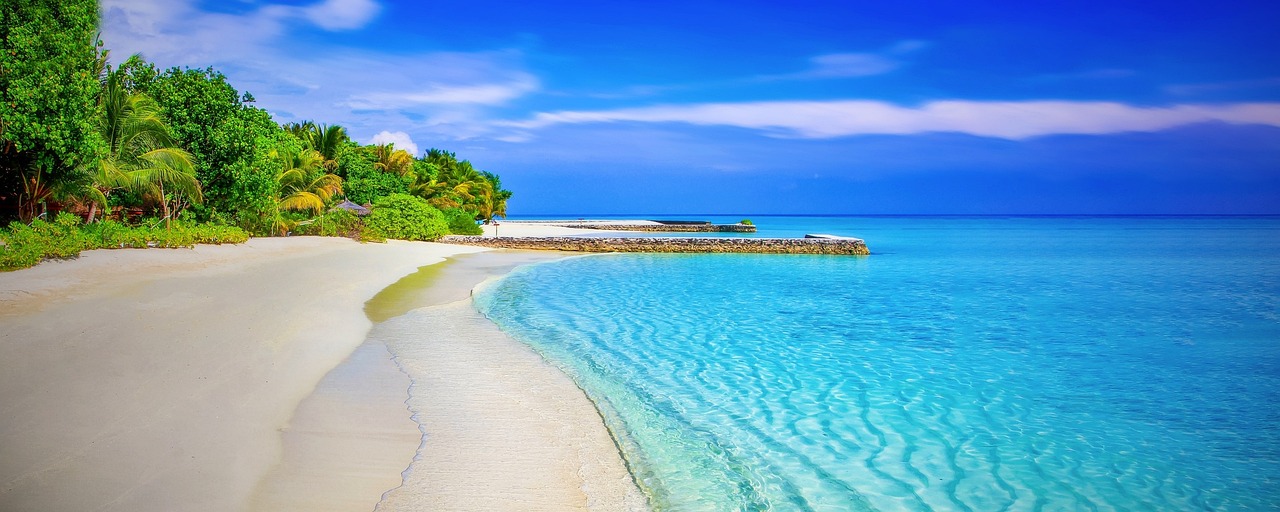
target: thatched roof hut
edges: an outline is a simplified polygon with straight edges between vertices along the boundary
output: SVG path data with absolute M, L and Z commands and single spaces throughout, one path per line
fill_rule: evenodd
M 335 207 L 343 209 L 353 212 L 358 216 L 365 216 L 371 213 L 370 209 L 347 200 L 345 200 Z

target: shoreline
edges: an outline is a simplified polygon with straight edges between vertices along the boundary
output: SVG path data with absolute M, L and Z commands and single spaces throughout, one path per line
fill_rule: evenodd
M 355 353 L 332 370 L 303 402 L 283 435 L 287 446 L 281 463 L 255 490 L 253 510 L 355 510 L 359 504 L 377 503 L 376 510 L 501 510 L 504 503 L 521 503 L 520 510 L 648 510 L 646 499 L 635 485 L 607 428 L 583 390 L 529 347 L 505 334 L 471 307 L 471 291 L 524 265 L 555 261 L 572 255 L 543 252 L 492 251 L 455 256 L 402 278 L 365 303 L 367 316 L 378 321 Z M 359 466 L 343 462 L 343 455 L 366 454 L 400 454 L 399 465 L 381 467 L 382 483 L 390 472 L 396 477 L 392 484 L 377 488 L 366 457 Z M 400 387 L 371 394 L 368 382 L 395 381 Z M 374 498 L 337 506 L 354 497 L 352 490 Z M 501 360 L 501 372 L 493 373 L 494 360 Z M 344 418 L 363 417 L 359 425 Z
M 412 502 L 389 502 L 410 478 L 424 427 L 411 421 L 403 383 L 414 382 L 389 344 L 370 347 L 374 300 L 411 276 L 435 269 L 446 293 L 409 300 L 416 312 L 426 299 L 440 308 L 461 296 L 469 312 L 472 283 L 442 261 L 461 254 L 506 258 L 512 252 L 434 243 L 363 244 L 330 237 L 257 238 L 235 246 L 201 246 L 188 250 L 97 250 L 70 261 L 55 261 L 0 276 L 0 362 L 0 433 L 7 441 L 0 449 L 0 509 L 94 510 L 347 510 L 351 509 L 414 510 Z M 524 369 L 552 382 L 532 402 L 554 403 L 554 417 L 567 399 L 590 412 L 587 422 L 580 415 L 545 439 L 558 439 L 571 430 L 575 444 L 556 447 L 542 457 L 577 457 L 563 474 L 579 481 L 545 509 L 579 508 L 605 510 L 648 509 L 595 407 L 564 373 L 481 316 L 479 326 L 489 328 L 510 357 L 523 358 Z M 295 486 L 310 465 L 289 454 L 347 453 L 367 457 L 369 450 L 348 451 L 354 446 L 372 447 L 377 454 L 343 474 L 343 486 L 324 487 Z M 334 411 L 369 403 L 376 396 L 378 411 L 353 416 L 377 418 L 367 424 L 333 423 Z M 608 455 L 593 459 L 594 469 L 584 471 L 583 446 L 604 442 Z M 526 459 L 525 473 L 547 473 L 545 458 Z M 480 459 L 482 449 L 459 447 L 453 457 Z M 466 374 L 491 358 L 483 357 L 456 366 Z M 319 501 L 289 501 L 305 493 L 315 494 Z M 565 255 L 540 253 L 539 261 L 557 260 Z M 609 481 L 579 479 L 594 471 Z M 516 435 L 531 430 L 515 419 Z M 351 456 L 321 457 L 341 464 Z M 478 507 L 474 495 L 458 502 Z M 518 391 L 529 379 L 513 380 Z M 493 487 L 478 492 L 493 499 Z M 572 234 L 561 227 L 550 234 Z
M 319 380 L 360 344 L 371 325 L 361 310 L 364 301 L 402 276 L 449 255 L 475 251 L 454 246 L 407 242 L 364 244 L 337 238 L 259 238 L 236 246 L 200 246 L 187 250 L 91 250 L 75 260 L 51 262 L 0 276 L 0 362 L 0 436 L 0 510 L 242 510 L 256 483 L 280 459 L 281 429 Z

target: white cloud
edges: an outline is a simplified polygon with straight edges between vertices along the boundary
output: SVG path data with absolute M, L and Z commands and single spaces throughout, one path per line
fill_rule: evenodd
M 850 53 L 821 55 L 811 58 L 812 70 L 801 74 L 816 78 L 831 78 L 869 76 L 886 73 L 895 69 L 899 66 L 897 62 L 882 56 L 873 54 Z
M 427 104 L 466 104 L 495 105 L 503 103 L 537 89 L 537 81 L 530 75 L 515 72 L 506 83 L 482 84 L 455 84 L 429 83 L 409 92 L 379 92 L 353 96 L 347 105 L 357 109 L 380 109 L 397 108 Z
M 391 132 L 384 130 L 373 137 L 368 144 L 385 144 L 392 143 L 396 149 L 404 150 L 415 157 L 420 156 L 419 149 L 417 145 L 406 132 L 401 131 Z
M 773 136 L 817 139 L 870 134 L 913 134 L 933 132 L 955 132 L 1013 140 L 1059 134 L 1108 134 L 1126 132 L 1152 132 L 1195 123 L 1216 121 L 1231 123 L 1280 126 L 1280 103 L 1249 103 L 1222 105 L 1177 105 L 1166 107 L 1139 107 L 1113 102 L 1035 101 L 1012 102 L 936 101 L 913 108 L 877 101 L 846 100 L 842 101 L 791 101 L 670 105 L 599 111 L 567 111 L 538 114 L 531 120 L 503 123 L 507 126 L 524 129 L 536 129 L 553 125 L 622 122 L 657 123 L 678 123 L 731 126 L 764 131 Z
M 172 66 L 213 67 L 226 74 L 233 87 L 254 94 L 258 106 L 272 111 L 277 122 L 313 121 L 343 125 L 353 137 L 364 140 L 381 130 L 403 131 L 421 138 L 431 136 L 449 140 L 464 139 L 488 132 L 489 108 L 540 89 L 538 78 L 523 70 L 523 55 L 517 51 L 449 52 L 374 51 L 343 48 L 341 38 L 328 43 L 295 43 L 295 34 L 314 25 L 327 31 L 364 26 L 381 12 L 379 4 L 371 0 L 322 0 L 300 7 L 275 4 L 262 5 L 240 15 L 201 11 L 193 0 L 103 0 L 102 36 L 117 63 L 137 51 L 163 69 Z
M 361 28 L 374 19 L 381 10 L 381 6 L 372 0 L 325 0 L 323 2 L 302 8 L 302 13 L 315 24 L 327 30 L 347 30 Z
M 860 53 L 836 53 L 813 56 L 809 59 L 810 67 L 801 72 L 757 76 L 754 81 L 797 80 L 825 79 L 834 78 L 849 78 L 879 75 L 894 71 L 902 66 L 902 62 L 897 58 L 927 47 L 927 43 L 916 40 L 907 40 L 896 43 L 880 52 Z

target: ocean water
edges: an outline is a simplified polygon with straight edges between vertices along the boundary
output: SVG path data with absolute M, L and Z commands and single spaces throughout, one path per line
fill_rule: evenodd
M 599 407 L 637 480 L 658 510 L 1274 510 L 1280 507 L 1280 218 L 1163 218 L 757 217 L 762 236 L 822 232 L 866 238 L 873 254 L 867 257 L 762 255 L 596 255 L 524 267 L 476 295 L 476 308 L 514 337 L 529 344 L 572 376 Z

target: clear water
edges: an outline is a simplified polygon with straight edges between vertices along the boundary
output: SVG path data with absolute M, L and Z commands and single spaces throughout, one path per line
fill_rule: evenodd
M 479 310 L 573 376 L 599 406 L 638 480 L 660 510 L 1273 510 L 1280 506 L 1280 218 L 759 218 L 764 233 L 824 232 L 864 237 L 873 256 L 611 255 L 581 257 L 523 268 L 476 296 Z

